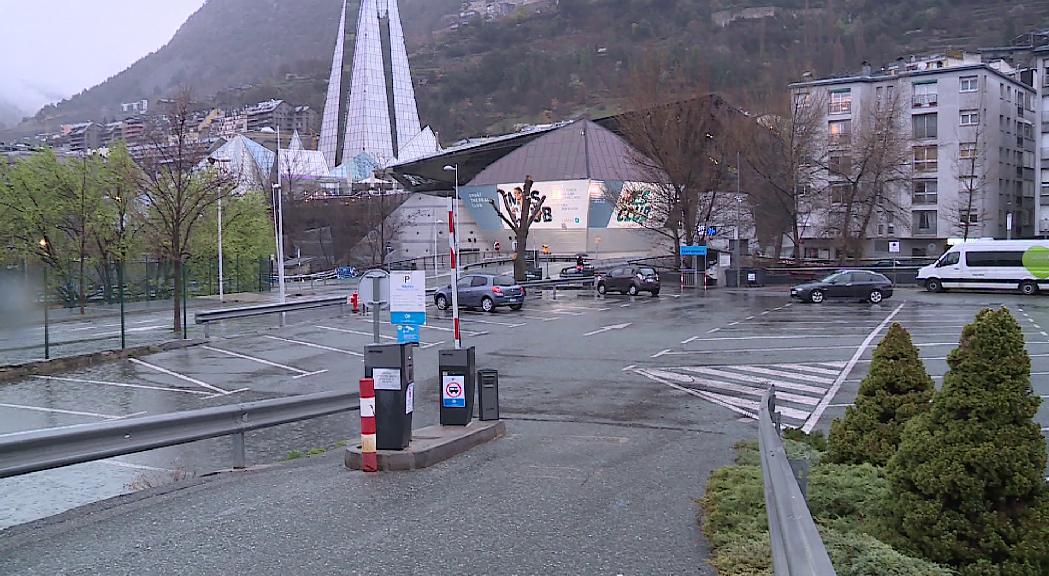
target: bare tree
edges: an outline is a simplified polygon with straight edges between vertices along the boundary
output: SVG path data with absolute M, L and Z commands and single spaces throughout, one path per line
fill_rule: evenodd
M 516 187 L 510 192 L 498 190 L 502 203 L 502 210 L 495 200 L 491 200 L 491 207 L 514 234 L 516 245 L 514 256 L 514 273 L 517 281 L 524 281 L 526 277 L 526 258 L 527 242 L 532 224 L 541 219 L 543 206 L 548 197 L 532 190 L 534 182 L 530 174 L 525 179 L 522 187 Z
M 971 139 L 959 134 L 959 155 L 953 160 L 955 175 L 959 182 L 958 195 L 948 205 L 954 229 L 967 241 L 972 234 L 980 234 L 982 223 L 988 215 L 984 206 L 984 190 L 986 182 L 986 164 L 987 154 L 983 128 L 982 115 L 986 113 L 983 109 L 983 92 L 981 92 L 979 107 L 982 120 L 971 131 Z
M 207 143 L 198 141 L 190 135 L 194 128 L 191 94 L 183 90 L 175 99 L 166 102 L 166 128 L 154 127 L 148 133 L 139 166 L 131 176 L 149 208 L 156 245 L 161 256 L 172 265 L 174 274 L 173 307 L 173 325 L 175 333 L 181 333 L 184 310 L 181 304 L 184 287 L 183 273 L 194 228 L 210 206 L 233 191 L 235 183 L 229 175 L 201 164 L 208 151 Z
M 906 211 L 900 200 L 901 183 L 909 181 L 912 153 L 899 88 L 885 93 L 870 106 L 863 106 L 850 122 L 848 130 L 843 127 L 838 131 L 828 131 L 827 153 L 814 160 L 827 174 L 826 214 L 829 230 L 837 236 L 840 260 L 861 255 L 863 242 L 875 218 L 888 221 L 899 220 Z
M 813 217 L 815 202 L 812 185 L 817 168 L 813 160 L 820 155 L 821 131 L 825 107 L 824 97 L 805 91 L 791 94 L 786 110 L 776 110 L 777 106 L 759 116 L 756 122 L 744 124 L 739 134 L 743 141 L 740 147 L 746 165 L 759 182 L 749 188 L 754 201 L 756 224 L 765 224 L 776 237 L 774 248 L 776 258 L 781 255 L 784 236 L 794 244 L 794 259 L 804 258 L 804 239 Z

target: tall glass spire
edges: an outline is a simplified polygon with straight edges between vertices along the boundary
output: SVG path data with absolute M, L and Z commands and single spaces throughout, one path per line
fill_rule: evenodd
M 329 167 L 336 167 L 339 144 L 339 131 L 340 109 L 343 73 L 345 28 L 347 1 L 343 0 L 342 8 L 326 98 L 323 113 L 319 147 Z

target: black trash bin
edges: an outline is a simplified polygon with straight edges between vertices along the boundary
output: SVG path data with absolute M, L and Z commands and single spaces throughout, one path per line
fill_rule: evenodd
M 448 426 L 467 426 L 473 418 L 475 387 L 475 347 L 462 349 L 439 350 L 440 400 L 440 424 Z
M 481 421 L 499 420 L 499 390 L 498 371 L 490 369 L 482 369 L 477 372 L 478 416 Z
M 375 392 L 376 446 L 378 450 L 405 450 L 411 441 L 414 404 L 414 343 L 403 344 L 371 345 L 366 347 L 365 362 L 365 377 L 374 379 Z

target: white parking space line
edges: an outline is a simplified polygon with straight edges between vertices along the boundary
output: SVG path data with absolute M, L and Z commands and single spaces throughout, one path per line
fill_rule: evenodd
M 228 395 L 234 393 L 209 384 L 199 380 L 167 369 L 136 358 L 128 358 L 129 362 L 133 363 L 176 378 L 196 385 L 221 395 Z
M 782 364 L 779 366 L 803 372 L 812 372 L 818 374 L 835 376 L 836 378 L 840 371 L 841 370 L 834 370 L 798 364 Z
M 556 309 L 552 309 L 548 311 L 553 314 L 556 314 L 572 316 L 584 316 L 584 313 L 567 310 Z
M 839 390 L 842 384 L 875 338 L 899 313 L 905 305 L 901 303 L 894 311 L 884 318 L 880 325 L 874 328 L 857 350 L 839 375 L 822 401 L 814 410 L 802 428 L 804 432 L 809 433 L 814 429 L 825 410 Z
M 494 325 L 515 328 L 527 325 L 527 323 L 511 323 L 478 319 L 470 316 L 463 316 L 460 320 L 461 323 L 470 324 L 477 324 Z
M 312 372 L 303 370 L 298 368 L 282 364 L 240 353 L 213 347 L 208 345 L 204 345 L 200 348 L 238 358 L 256 362 L 262 364 L 290 371 L 297 374 L 293 379 L 310 376 L 327 372 L 327 369 Z
M 682 341 L 681 342 L 682 345 L 687 344 L 699 339 L 699 337 L 698 336 L 694 336 Z
M 796 340 L 800 337 L 793 335 L 782 335 L 768 336 L 764 335 L 756 336 L 725 336 L 709 338 L 701 338 L 697 341 L 708 342 L 733 341 L 766 340 L 773 339 Z M 833 334 L 816 334 L 814 335 L 805 335 L 804 338 L 830 338 L 837 339 L 854 337 L 858 337 L 861 335 Z
M 736 383 L 707 379 L 687 377 L 682 378 L 680 374 L 656 369 L 646 369 L 647 372 L 658 375 L 667 379 L 676 381 L 686 384 L 692 384 L 711 389 L 715 392 L 722 391 L 732 392 L 760 397 L 764 394 L 766 388 L 757 388 Z M 819 397 L 806 396 L 781 392 L 777 391 L 777 399 L 782 399 L 789 402 L 810 406 L 816 406 L 819 401 Z M 818 393 L 822 394 L 824 390 L 820 389 Z
M 90 412 L 68 410 L 15 404 L 0 403 L 0 407 L 32 411 L 89 417 L 110 420 L 126 418 L 125 416 L 110 415 Z
M 723 370 L 705 367 L 696 366 L 694 367 L 683 367 L 682 370 L 699 373 L 722 378 L 733 379 L 745 382 L 759 384 L 766 384 L 780 388 L 784 388 L 802 392 L 806 392 L 822 396 L 827 389 L 808 385 L 781 380 L 776 380 L 765 378 L 745 375 Z M 739 366 L 727 366 L 724 368 L 742 368 Z
M 451 328 L 429 324 L 418 326 L 422 329 L 436 330 L 443 332 L 452 333 L 455 331 Z M 465 330 L 461 328 L 460 331 L 462 335 L 472 336 L 488 334 L 479 332 Z M 372 336 L 372 332 L 366 332 L 346 331 L 344 332 Z M 393 326 L 392 322 L 384 321 L 380 321 L 380 325 Z M 374 320 L 362 318 L 361 320 L 370 324 L 374 322 Z M 329 329 L 327 327 L 317 326 L 319 328 Z M 397 338 L 390 337 L 390 339 L 395 339 Z
M 547 322 L 559 320 L 561 318 L 555 317 L 542 317 L 526 315 L 518 315 L 519 317 L 531 320 Z
M 707 332 L 709 334 L 717 333 L 718 332 L 722 329 L 721 327 L 717 327 L 712 329 Z
M 303 341 L 290 339 L 268 335 L 265 336 L 265 338 L 299 345 L 349 355 L 363 358 L 364 354 L 353 351 L 332 347 L 322 345 Z
M 45 376 L 34 376 L 34 378 L 45 380 L 81 383 L 93 384 L 117 387 L 140 389 L 168 392 L 182 393 L 205 396 L 211 396 L 213 393 L 177 388 L 172 388 L 137 384 L 123 383 L 67 377 Z

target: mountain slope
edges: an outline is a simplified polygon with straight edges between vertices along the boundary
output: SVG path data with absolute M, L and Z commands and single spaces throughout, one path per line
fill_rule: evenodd
M 677 70 L 703 87 L 724 92 L 751 105 L 783 96 L 785 84 L 809 69 L 819 75 L 857 70 L 860 61 L 887 62 L 902 54 L 939 49 L 1003 45 L 1020 32 L 1049 25 L 1049 0 L 594 0 L 539 0 L 492 24 L 475 20 L 455 30 L 439 30 L 442 18 L 459 12 L 460 0 L 400 0 L 422 117 L 439 131 L 444 142 L 481 132 L 509 130 L 517 122 L 535 122 L 615 110 L 629 69 L 657 53 L 667 54 Z M 169 96 L 178 86 L 190 85 L 198 98 L 214 98 L 216 104 L 235 104 L 275 97 L 321 106 L 340 5 L 339 0 L 211 0 L 189 19 L 167 45 L 104 83 L 55 106 L 46 107 L 37 116 L 37 127 L 84 119 L 115 117 L 121 101 Z M 751 18 L 740 9 L 758 7 L 767 17 Z

